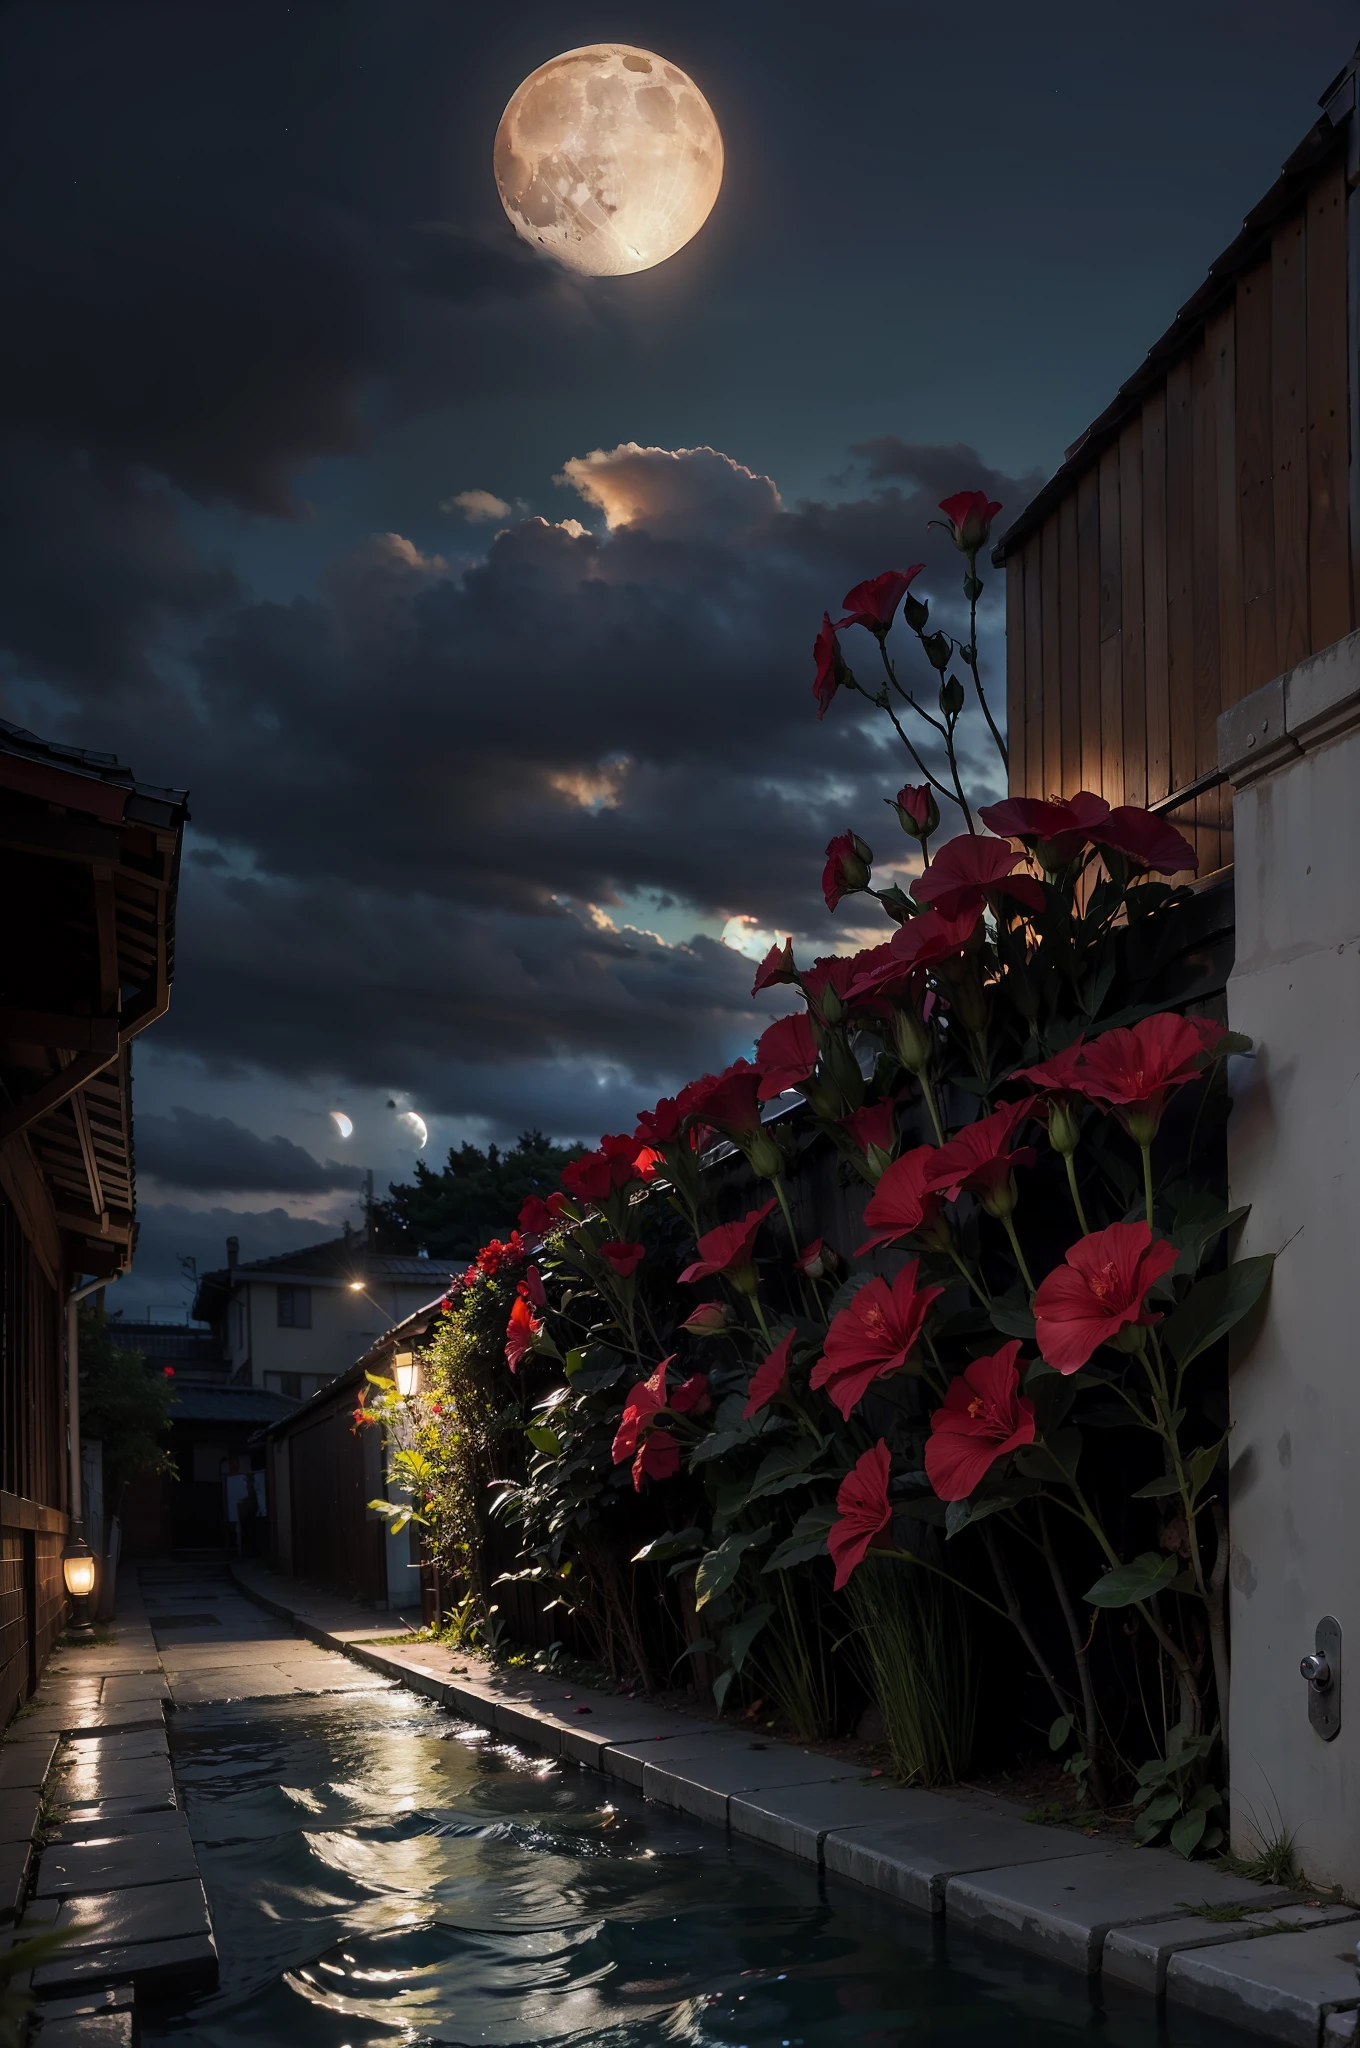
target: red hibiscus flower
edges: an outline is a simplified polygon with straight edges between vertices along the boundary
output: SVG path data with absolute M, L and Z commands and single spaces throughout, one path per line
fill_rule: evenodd
M 866 891 L 871 878 L 872 850 L 852 831 L 848 830 L 832 839 L 826 849 L 826 862 L 822 883 L 827 908 L 833 912 L 844 895 Z
M 969 950 L 980 926 L 981 906 L 974 906 L 948 915 L 936 907 L 913 918 L 896 932 L 888 943 L 890 949 L 904 965 L 916 970 L 936 965 Z
M 639 1148 L 637 1139 L 623 1134 L 611 1134 L 602 1138 L 597 1149 L 570 1163 L 562 1172 L 562 1184 L 569 1194 L 587 1202 L 602 1203 L 614 1192 L 638 1178 L 636 1161 Z
M 931 1435 L 925 1447 L 925 1469 L 936 1496 L 945 1501 L 968 1499 L 993 1464 L 1010 1452 L 1034 1441 L 1036 1435 L 1034 1402 L 1021 1394 L 1017 1359 L 1022 1345 L 1014 1339 L 992 1355 L 976 1359 L 948 1388 L 942 1406 L 931 1416 Z
M 1083 1078 L 1084 1070 L 1083 1035 L 1079 1035 L 1072 1043 L 1048 1060 L 1017 1071 L 1013 1077 L 1017 1080 L 1027 1080 L 1035 1087 L 1046 1092 L 1085 1093 Z
M 1170 1095 L 1200 1075 L 1208 1061 L 1207 1036 L 1218 1029 L 1207 1020 L 1192 1021 L 1170 1012 L 1145 1018 L 1133 1027 L 1109 1030 L 1087 1044 L 1073 1084 L 1086 1095 L 1109 1105 L 1136 1143 L 1150 1146 Z
M 523 1296 L 517 1296 L 512 1306 L 507 1327 L 504 1354 L 507 1365 L 512 1373 L 516 1372 L 524 1356 L 532 1351 L 542 1331 L 542 1323 L 534 1316 L 529 1301 Z
M 759 1133 L 761 1125 L 759 1108 L 761 1071 L 749 1061 L 741 1058 L 716 1076 L 705 1077 L 689 1095 L 689 1113 L 734 1139 Z
M 1161 818 L 1137 806 L 1124 806 L 1113 810 L 1091 837 L 1102 849 L 1121 854 L 1135 870 L 1156 872 L 1166 875 L 1184 871 L 1197 872 L 1198 858 L 1189 842 Z
M 841 1120 L 840 1124 L 866 1159 L 871 1156 L 871 1148 L 892 1161 L 897 1149 L 898 1135 L 897 1114 L 900 1100 L 896 1096 L 871 1105 L 865 1105 Z
M 1012 1148 L 1016 1128 L 1034 1112 L 1030 1098 L 1004 1105 L 966 1128 L 935 1152 L 931 1176 L 933 1186 L 948 1199 L 955 1200 L 964 1189 L 977 1193 L 986 1205 L 987 1198 L 1008 1185 L 1014 1166 L 1033 1164 L 1035 1155 L 1031 1147 Z
M 730 1323 L 730 1313 L 725 1303 L 706 1302 L 700 1304 L 683 1323 L 682 1327 L 699 1336 L 714 1336 L 722 1334 Z
M 1095 842 L 1097 830 L 1110 815 L 1110 806 L 1102 797 L 1083 790 L 1068 801 L 1016 798 L 980 808 L 979 816 L 989 830 L 1003 837 L 1017 837 L 1038 849 L 1042 865 L 1051 873 L 1066 865 L 1087 845 Z
M 1099 1345 L 1114 1341 L 1124 1327 L 1154 1325 L 1161 1317 L 1144 1311 L 1145 1297 L 1152 1286 L 1175 1265 L 1179 1254 L 1171 1244 L 1154 1239 L 1147 1222 L 1117 1223 L 1085 1237 L 1070 1249 L 1063 1264 L 1047 1275 L 1037 1290 L 1034 1307 L 1039 1348 L 1046 1362 L 1065 1375 L 1083 1368 Z
M 1031 876 L 1012 873 L 1024 858 L 1005 841 L 965 833 L 947 843 L 909 887 L 916 901 L 932 906 L 945 918 L 953 919 L 980 911 L 1002 895 L 1018 902 L 1031 911 L 1042 912 L 1046 904 L 1041 885 Z M 903 927 L 904 935 L 912 930 L 910 925 Z
M 755 1063 L 760 1075 L 758 1095 L 760 1101 L 772 1100 L 787 1089 L 800 1087 L 812 1072 L 816 1064 L 818 1050 L 809 1016 L 804 1011 L 779 1019 L 765 1030 L 757 1043 Z
M 791 937 L 781 946 L 774 944 L 760 964 L 753 983 L 752 992 L 753 996 L 768 987 L 782 983 L 794 983 L 797 979 L 797 971 L 793 954 Z
M 939 509 L 945 513 L 955 547 L 972 559 L 987 541 L 993 520 L 1002 508 L 999 502 L 989 500 L 983 491 L 963 491 L 939 503 Z
M 839 1262 L 837 1254 L 819 1237 L 802 1248 L 798 1253 L 794 1262 L 798 1270 L 808 1278 L 815 1280 L 823 1278 L 835 1270 Z
M 530 1265 L 517 1286 L 517 1293 L 526 1299 L 533 1307 L 542 1309 L 547 1307 L 547 1299 L 540 1274 L 536 1266 Z
M 913 1259 L 894 1276 L 891 1284 L 878 1277 L 868 1282 L 830 1324 L 822 1357 L 811 1374 L 812 1388 L 825 1388 L 829 1398 L 846 1419 L 876 1380 L 903 1368 L 918 1342 L 930 1305 L 943 1291 L 941 1287 L 916 1288 L 919 1261 Z
M 640 1113 L 634 1139 L 640 1146 L 660 1147 L 677 1142 L 681 1137 L 683 1110 L 676 1098 L 662 1098 L 651 1111 Z
M 837 631 L 852 623 L 862 625 L 881 638 L 890 630 L 897 609 L 911 584 L 924 568 L 924 564 L 917 564 L 904 571 L 887 571 L 860 583 L 847 593 L 843 601 L 847 616 L 838 621 Z
M 535 1195 L 529 1195 L 522 1206 L 517 1219 L 520 1230 L 539 1236 L 548 1234 L 561 1219 L 565 1205 L 564 1198 L 560 1191 L 556 1191 L 545 1200 Z
M 863 956 L 833 955 L 818 959 L 802 978 L 803 991 L 810 1009 L 823 1022 L 839 1021 L 840 1009 L 826 1002 L 829 992 L 841 1006 L 845 1003 L 848 991 L 858 973 L 857 963 Z
M 754 1246 L 761 1224 L 776 1206 L 775 1197 L 740 1221 L 719 1226 L 700 1237 L 697 1243 L 698 1259 L 679 1274 L 680 1283 L 692 1283 L 724 1273 L 741 1292 L 753 1292 L 755 1287 L 753 1256 Z
M 704 1374 L 696 1372 L 685 1379 L 675 1390 L 670 1399 L 670 1408 L 677 1413 L 692 1413 L 700 1415 L 708 1412 L 712 1405 L 708 1379 Z
M 829 613 L 824 612 L 823 621 L 814 642 L 815 674 L 813 692 L 818 704 L 819 721 L 823 718 L 834 696 L 845 681 L 847 670 L 837 639 L 837 628 L 830 619 Z
M 674 1476 L 680 1466 L 680 1452 L 678 1443 L 665 1429 L 657 1428 L 650 1431 L 643 1440 L 634 1458 L 632 1466 L 632 1481 L 635 1492 L 640 1492 L 643 1476 L 659 1481 Z
M 888 1496 L 890 1454 L 883 1439 L 862 1455 L 839 1486 L 836 1504 L 839 1518 L 828 1533 L 828 1549 L 835 1565 L 834 1591 L 841 1591 L 878 1536 L 891 1525 L 892 1512 Z
M 882 1176 L 864 1211 L 864 1223 L 872 1233 L 856 1252 L 857 1258 L 934 1224 L 943 1205 L 944 1197 L 933 1187 L 932 1175 L 937 1149 L 924 1144 L 895 1161 Z
M 748 1388 L 748 1395 L 743 1411 L 743 1419 L 748 1420 L 767 1407 L 786 1386 L 792 1345 L 796 1334 L 791 1330 L 770 1352 L 751 1377 Z
M 924 841 L 931 837 L 939 827 L 940 815 L 934 794 L 929 785 L 909 786 L 903 787 L 891 802 L 904 831 L 918 840 Z
M 633 1457 L 644 1430 L 667 1405 L 666 1378 L 671 1358 L 661 1362 L 648 1379 L 635 1384 L 626 1397 L 621 1419 L 612 1446 L 612 1460 L 617 1465 Z
M 599 1255 L 611 1269 L 618 1280 L 623 1281 L 633 1274 L 645 1256 L 645 1248 L 640 1244 L 616 1241 L 607 1241 L 599 1246 Z

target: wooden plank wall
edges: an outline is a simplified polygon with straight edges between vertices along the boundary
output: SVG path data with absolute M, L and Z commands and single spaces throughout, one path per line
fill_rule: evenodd
M 1074 469 L 1072 486 L 1006 562 L 1007 693 L 1013 793 L 1039 796 L 1091 789 L 1115 803 L 1154 803 L 1216 768 L 1216 721 L 1220 710 L 1351 630 L 1358 619 L 1350 559 L 1346 189 L 1343 165 L 1334 159 L 1322 172 L 1303 205 L 1274 230 L 1269 247 L 1095 460 Z M 1231 796 L 1216 788 L 1169 814 L 1196 844 L 1201 876 L 1231 861 Z

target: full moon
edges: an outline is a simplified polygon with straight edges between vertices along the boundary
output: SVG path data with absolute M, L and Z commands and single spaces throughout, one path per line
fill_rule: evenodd
M 566 267 L 593 277 L 631 274 L 659 265 L 688 243 L 704 224 L 720 191 L 724 159 L 721 135 L 710 106 L 686 73 L 657 55 L 625 45 L 601 44 L 566 52 L 535 70 L 516 91 L 502 117 L 494 144 L 494 171 L 502 203 L 518 234 Z

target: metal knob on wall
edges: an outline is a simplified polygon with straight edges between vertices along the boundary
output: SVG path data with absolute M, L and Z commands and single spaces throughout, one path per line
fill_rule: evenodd
M 1329 1615 L 1320 1619 L 1315 1631 L 1315 1650 L 1301 1658 L 1300 1673 L 1309 1685 L 1308 1706 L 1310 1723 L 1322 1740 L 1330 1741 L 1338 1734 L 1341 1722 L 1340 1678 L 1341 1672 L 1341 1629 L 1337 1618 Z

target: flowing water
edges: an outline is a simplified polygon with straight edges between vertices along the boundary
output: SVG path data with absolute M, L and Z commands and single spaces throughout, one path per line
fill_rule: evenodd
M 181 2010 L 154 2010 L 143 2019 L 144 2042 L 212 2048 L 377 2048 L 377 2044 L 572 2044 L 572 2048 L 844 2048 L 947 2041 L 951 2048 L 1036 2048 L 1096 2035 L 1116 2048 L 1245 2048 L 1240 2035 L 1174 2014 L 1169 2036 L 1147 2000 L 1097 2002 L 1082 1979 L 1010 1951 L 971 1941 L 791 1861 L 671 1816 L 588 1772 L 524 1755 L 408 1694 L 378 1691 L 343 1701 L 328 1697 L 183 1708 L 171 1718 L 174 1760 L 209 1896 L 222 1962 L 221 1989 Z

